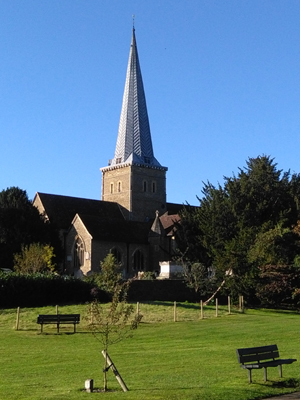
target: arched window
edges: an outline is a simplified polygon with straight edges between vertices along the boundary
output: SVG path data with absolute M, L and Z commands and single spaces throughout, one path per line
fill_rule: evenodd
M 120 180 L 118 183 L 118 192 L 121 192 L 122 190 L 122 185 Z
M 122 264 L 122 255 L 119 249 L 115 247 L 115 248 L 112 249 L 111 252 L 115 258 L 118 263 L 121 264 Z
M 84 265 L 84 244 L 81 238 L 78 237 L 75 242 L 74 249 L 74 269 L 76 270 L 80 269 L 80 267 Z
M 143 271 L 144 269 L 144 258 L 143 253 L 139 250 L 137 250 L 134 254 L 133 266 L 133 270 L 136 271 Z

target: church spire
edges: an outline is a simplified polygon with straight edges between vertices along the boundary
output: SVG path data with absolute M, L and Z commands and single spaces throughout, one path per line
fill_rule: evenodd
M 111 166 L 124 163 L 129 164 L 137 164 L 157 167 L 161 167 L 160 163 L 155 159 L 153 149 L 149 122 L 146 102 L 141 71 L 139 62 L 134 25 L 133 27 L 132 37 L 127 72 L 121 114 L 120 118 L 118 135 L 114 158 L 110 162 Z

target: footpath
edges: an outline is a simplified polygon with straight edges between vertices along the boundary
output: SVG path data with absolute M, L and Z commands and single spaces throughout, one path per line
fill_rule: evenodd
M 300 399 L 300 392 L 294 392 L 296 393 L 287 394 L 279 396 L 277 396 L 265 399 L 263 400 L 293 400 Z

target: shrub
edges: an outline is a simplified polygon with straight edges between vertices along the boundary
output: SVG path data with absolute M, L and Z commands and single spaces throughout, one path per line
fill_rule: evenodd
M 43 273 L 28 274 L 10 273 L 12 274 L 0 273 L 0 301 L 1 307 L 8 308 L 20 306 L 21 307 L 32 307 L 59 304 L 73 304 L 86 302 L 91 299 L 91 293 L 92 285 L 88 283 L 72 277 L 62 276 L 51 274 L 41 274 Z

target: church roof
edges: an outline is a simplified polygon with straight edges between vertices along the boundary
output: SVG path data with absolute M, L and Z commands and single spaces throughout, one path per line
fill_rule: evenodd
M 111 241 L 116 242 L 123 243 L 148 244 L 148 234 L 152 223 L 122 220 L 113 218 L 103 218 L 99 216 L 82 214 L 79 214 L 74 218 L 73 223 L 77 216 L 79 217 L 83 224 L 94 240 L 107 241 Z
M 60 229 L 68 230 L 76 214 L 78 214 L 92 236 L 97 240 L 113 240 L 121 242 L 147 243 L 148 233 L 172 234 L 174 222 L 179 220 L 178 212 L 182 209 L 183 205 L 172 203 L 167 203 L 167 212 L 163 215 L 147 222 L 126 221 L 122 213 L 118 203 L 105 201 L 51 194 L 37 192 L 33 203 L 36 204 L 39 198 L 46 215 L 50 222 L 55 224 Z
M 168 168 L 161 166 L 154 156 L 149 122 L 145 95 L 137 48 L 135 34 L 135 29 L 133 28 L 132 38 L 128 64 L 121 114 L 120 118 L 118 135 L 114 158 L 108 162 L 111 168 L 123 163 L 131 165 L 135 164 L 166 169 Z M 102 170 L 110 167 L 100 168 Z
M 160 220 L 159 216 L 159 212 L 157 210 L 156 212 L 156 216 L 154 221 L 151 227 L 151 231 L 149 233 L 149 237 L 160 236 L 164 236 L 165 234 L 164 228 Z
M 112 218 L 119 221 L 124 219 L 122 213 L 118 204 L 113 202 L 81 198 L 60 195 L 48 194 L 37 192 L 33 203 L 35 204 L 37 196 L 39 198 L 45 211 L 47 217 L 49 218 L 50 222 L 55 224 L 58 228 L 67 230 L 69 227 L 74 216 L 78 213 L 88 214 L 103 218 Z

